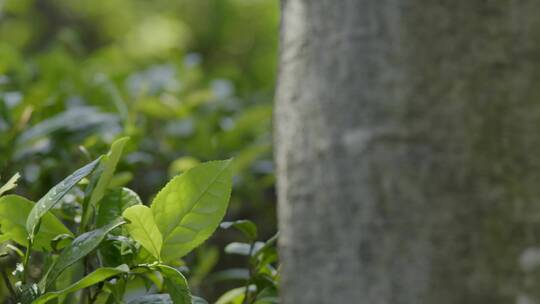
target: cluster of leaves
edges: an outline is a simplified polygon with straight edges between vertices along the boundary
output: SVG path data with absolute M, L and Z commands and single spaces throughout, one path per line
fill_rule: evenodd
M 113 143 L 109 152 L 77 170 L 53 187 L 35 204 L 23 197 L 16 195 L 1 195 L 15 187 L 17 176 L 12 177 L 0 190 L 0 242 L 8 242 L 2 257 L 19 259 L 13 273 L 16 283 L 9 279 L 3 266 L 1 272 L 6 285 L 11 293 L 11 300 L 18 303 L 114 303 L 179 303 L 207 303 L 201 298 L 192 296 L 186 278 L 178 267 L 185 266 L 182 258 L 212 235 L 225 214 L 232 189 L 232 160 L 215 161 L 203 163 L 173 178 L 155 197 L 149 207 L 143 204 L 137 194 L 128 188 L 111 186 L 114 172 L 128 138 L 121 138 Z M 272 248 L 273 239 L 264 244 L 255 242 L 257 234 L 255 225 L 248 221 L 239 221 L 231 223 L 222 223 L 223 227 L 236 227 L 251 240 L 251 244 L 229 244 L 228 251 L 241 252 L 229 248 L 247 245 L 250 249 L 241 253 L 249 256 L 251 269 L 245 287 L 226 293 L 217 303 L 275 303 L 277 271 L 270 264 L 275 261 L 275 252 Z M 80 193 L 73 203 L 77 208 L 67 227 L 53 212 L 56 207 L 64 204 L 66 195 L 74 192 L 75 187 Z M 129 291 L 138 277 L 146 284 L 145 295 L 129 299 Z M 241 296 L 234 295 L 240 290 L 244 291 Z
M 272 89 L 275 77 L 279 3 L 274 0 L 181 0 L 175 1 L 117 0 L 70 1 L 0 0 L 0 150 L 0 175 L 6 178 L 17 172 L 21 173 L 16 192 L 25 197 L 37 199 L 86 160 L 90 161 L 107 150 L 115 138 L 129 136 L 130 140 L 124 148 L 125 156 L 119 160 L 116 172 L 109 183 L 109 188 L 118 189 L 129 187 L 145 202 L 151 202 L 155 194 L 169 179 L 208 160 L 233 158 L 234 190 L 228 209 L 227 219 L 249 218 L 258 224 L 260 237 L 266 240 L 276 232 L 274 185 L 271 144 Z M 244 264 L 244 257 L 221 253 L 224 246 L 237 238 L 235 233 L 226 229 L 183 258 L 190 266 L 189 283 L 194 293 L 203 294 L 209 299 L 216 299 L 225 291 L 245 281 L 246 275 L 233 277 L 220 275 L 229 268 L 237 269 Z M 83 205 L 88 180 L 82 180 L 50 211 L 72 231 L 76 232 Z M 112 242 L 126 257 L 132 255 L 133 248 L 108 237 L 103 242 Z M 38 257 L 30 260 L 34 269 L 46 269 L 49 261 Z M 121 201 L 123 191 L 107 192 L 105 196 Z M 14 266 L 12 257 L 0 261 L 0 269 Z M 0 283 L 0 303 L 9 292 L 4 285 Z M 79 271 L 59 276 L 67 281 Z M 39 232 L 35 251 L 42 246 Z M 68 240 L 60 239 L 55 243 L 57 247 Z M 85 222 L 91 220 L 86 213 Z
M 264 214 L 274 214 L 272 189 L 274 181 L 271 157 L 271 93 L 275 72 L 275 54 L 277 35 L 277 2 L 272 0 L 254 1 L 232 0 L 170 1 L 117 1 L 97 0 L 75 5 L 70 1 L 5 0 L 0 7 L 0 171 L 3 176 L 18 171 L 24 173 L 19 190 L 29 195 L 37 195 L 47 190 L 54 182 L 75 169 L 72 164 L 78 162 L 77 148 L 82 145 L 91 151 L 104 151 L 115 137 L 131 136 L 131 153 L 120 164 L 123 173 L 117 183 L 130 186 L 146 199 L 171 176 L 182 172 L 201 161 L 234 157 L 237 191 L 231 205 L 233 214 L 250 218 Z M 275 231 L 274 216 L 260 216 L 257 220 L 267 236 Z

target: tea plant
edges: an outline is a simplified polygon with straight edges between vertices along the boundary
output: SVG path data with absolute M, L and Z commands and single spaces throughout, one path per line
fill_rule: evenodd
M 245 285 L 231 290 L 222 295 L 215 304 L 236 304 L 249 303 L 264 304 L 279 303 L 278 294 L 278 286 L 279 272 L 273 265 L 277 260 L 277 252 L 275 246 L 277 239 L 278 233 L 265 242 L 257 241 L 258 234 L 256 225 L 248 220 L 239 220 L 234 222 L 223 222 L 220 226 L 225 229 L 233 227 L 240 231 L 244 236 L 247 242 L 235 242 L 228 244 L 225 249 L 226 253 L 241 255 L 247 257 L 247 263 L 246 268 L 240 269 L 230 269 L 213 275 L 219 279 L 232 280 L 239 279 L 245 281 Z
M 16 266 L 12 273 L 16 280 L 9 279 L 4 268 L 0 271 L 13 303 L 124 303 L 129 282 L 138 278 L 143 281 L 148 292 L 127 302 L 132 304 L 155 303 L 207 303 L 201 298 L 191 295 L 187 280 L 177 267 L 184 265 L 181 259 L 211 236 L 219 225 L 226 211 L 232 188 L 232 172 L 230 160 L 203 163 L 175 177 L 158 193 L 149 206 L 144 205 L 136 193 L 129 189 L 116 187 L 112 184 L 115 169 L 128 138 L 121 138 L 113 143 L 108 154 L 99 157 L 76 171 L 52 188 L 36 203 L 17 195 L 2 195 L 16 186 L 17 175 L 0 189 L 0 243 L 10 241 L 17 245 L 8 244 L 2 257 L 17 260 Z M 275 259 L 275 252 L 272 248 L 273 239 L 265 243 L 256 242 L 256 227 L 249 222 L 223 223 L 224 227 L 234 226 L 244 232 L 251 241 L 249 245 L 250 274 L 242 290 L 244 297 L 240 300 L 246 303 L 255 303 L 265 292 L 272 293 L 273 285 L 261 281 L 275 281 L 276 273 L 270 265 Z M 234 303 L 223 299 L 220 303 Z

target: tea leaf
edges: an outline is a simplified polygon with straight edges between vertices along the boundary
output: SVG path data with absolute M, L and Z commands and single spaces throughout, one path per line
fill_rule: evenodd
M 165 265 L 158 265 L 157 267 L 161 273 L 164 277 L 164 282 L 166 286 L 172 300 L 173 304 L 191 304 L 192 300 L 188 284 L 186 279 L 181 272 L 169 266 Z
M 138 242 L 157 259 L 160 260 L 160 254 L 162 246 L 162 236 L 154 220 L 151 209 L 143 205 L 136 205 L 126 209 L 123 213 L 123 217 L 129 221 L 126 227 L 132 237 Z
M 232 185 L 232 177 L 231 160 L 209 162 L 199 165 L 174 178 L 158 193 L 151 206 L 155 221 L 163 237 L 163 246 L 161 252 L 161 258 L 165 261 L 170 261 L 182 257 L 203 242 L 214 232 L 225 213 L 230 196 Z
M 74 239 L 72 243 L 62 251 L 55 264 L 50 269 L 39 284 L 41 290 L 46 290 L 49 286 L 66 268 L 87 255 L 93 250 L 102 242 L 106 235 L 108 233 L 115 228 L 125 223 L 124 221 L 116 221 L 106 226 L 83 234 Z
M 49 190 L 49 192 L 38 201 L 31 210 L 26 222 L 26 229 L 29 234 L 30 239 L 32 242 L 37 231 L 38 225 L 43 215 L 47 213 L 63 196 L 81 180 L 95 169 L 101 158 L 99 158 L 82 167 L 66 178 L 61 182 Z
M 15 195 L 7 195 L 0 198 L 0 225 L 4 234 L 10 239 L 23 246 L 27 246 L 27 233 L 25 225 L 28 216 L 35 204 L 23 197 Z M 72 235 L 70 231 L 51 213 L 47 211 L 44 215 L 41 221 L 40 230 L 37 234 L 34 241 L 34 249 L 41 251 L 44 250 L 51 251 L 51 242 L 56 236 L 64 234 Z
M 4 195 L 2 194 L 4 193 L 11 190 L 17 186 L 17 182 L 20 177 L 20 175 L 19 173 L 15 173 L 1 188 L 0 186 L 0 196 Z
M 93 285 L 103 281 L 119 274 L 129 272 L 129 268 L 125 265 L 122 265 L 116 268 L 101 268 L 91 273 L 77 282 L 66 288 L 62 290 L 50 292 L 47 293 L 34 300 L 33 304 L 41 304 L 46 303 L 51 300 L 56 298 L 79 290 Z

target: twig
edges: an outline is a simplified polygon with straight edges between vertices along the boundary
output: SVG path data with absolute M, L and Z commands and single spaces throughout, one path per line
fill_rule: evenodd
M 249 277 L 246 283 L 244 295 L 244 299 L 242 304 L 249 304 L 248 298 L 249 294 L 249 287 L 251 283 L 253 274 L 253 272 L 251 260 L 255 244 L 255 241 L 252 241 L 250 245 L 249 253 L 248 258 L 248 265 Z

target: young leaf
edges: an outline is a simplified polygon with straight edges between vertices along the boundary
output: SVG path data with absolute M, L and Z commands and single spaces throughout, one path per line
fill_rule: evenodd
M 88 254 L 98 246 L 102 242 L 106 235 L 108 233 L 115 228 L 125 223 L 124 221 L 117 221 L 108 225 L 92 231 L 83 234 L 74 239 L 72 243 L 62 251 L 56 262 L 42 279 L 39 285 L 41 290 L 46 290 L 53 281 L 68 267 Z
M 77 282 L 66 288 L 62 290 L 50 292 L 42 295 L 33 302 L 33 304 L 42 304 L 46 303 L 51 300 L 56 298 L 96 284 L 119 274 L 129 272 L 129 268 L 125 265 L 122 265 L 116 268 L 101 268 L 91 273 Z
M 126 209 L 123 213 L 123 217 L 129 221 L 126 227 L 132 237 L 138 242 L 157 259 L 160 260 L 160 254 L 162 246 L 162 236 L 154 220 L 151 209 L 143 205 L 136 205 Z
M 104 168 L 98 181 L 96 186 L 93 191 L 90 200 L 90 206 L 97 206 L 100 201 L 103 197 L 108 186 L 112 178 L 117 165 L 120 158 L 125 145 L 129 139 L 129 137 L 122 137 L 114 142 L 111 146 L 110 150 L 104 158 Z
M 246 289 L 246 287 L 238 287 L 240 288 L 235 288 L 228 291 L 221 296 L 215 303 L 216 304 L 242 304 L 244 300 Z M 250 286 L 250 289 L 254 287 Z
M 167 290 L 174 304 L 191 304 L 192 300 L 191 295 L 187 281 L 183 274 L 177 270 L 169 266 L 165 265 L 158 265 L 157 267 L 158 269 L 164 277 L 164 282 L 167 288 Z
M 229 229 L 227 228 L 233 227 L 242 232 L 247 239 L 253 241 L 257 239 L 258 235 L 257 228 L 255 224 L 251 221 L 247 220 L 236 220 L 238 221 L 230 222 L 224 222 L 220 224 L 220 227 L 224 229 Z
M 53 207 L 63 196 L 83 178 L 92 172 L 100 161 L 100 157 L 92 162 L 79 169 L 49 190 L 49 192 L 38 201 L 31 210 L 26 222 L 26 228 L 30 238 L 33 242 L 34 237 L 37 232 L 38 225 L 43 215 Z
M 10 239 L 23 246 L 27 246 L 27 233 L 25 225 L 28 215 L 35 204 L 23 197 L 15 195 L 8 195 L 0 197 L 0 225 L 4 234 Z M 39 232 L 36 236 L 34 242 L 34 249 L 41 251 L 44 250 L 51 251 L 51 241 L 57 236 L 63 234 L 71 235 L 71 232 L 51 213 L 47 211 L 42 218 Z
M 183 174 L 174 178 L 158 193 L 151 206 L 155 221 L 163 237 L 163 247 L 161 251 L 161 258 L 165 261 L 170 261 L 182 257 L 203 242 L 214 232 L 225 213 L 230 196 L 232 185 L 232 177 L 231 160 L 204 163 L 187 171 Z
M 121 216 L 124 210 L 125 210 L 129 207 L 142 204 L 141 200 L 137 194 L 133 191 L 127 188 L 119 188 L 106 191 L 106 192 L 99 205 L 96 220 L 96 227 L 102 227 Z
M 20 175 L 19 173 L 15 173 L 1 188 L 0 186 L 0 196 L 4 195 L 2 194 L 4 193 L 11 190 L 17 186 L 17 182 L 20 177 Z

